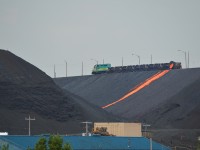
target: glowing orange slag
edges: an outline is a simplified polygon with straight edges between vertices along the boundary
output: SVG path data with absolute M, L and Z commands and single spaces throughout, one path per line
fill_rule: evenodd
M 104 109 L 114 105 L 119 102 L 124 100 L 134 94 L 150 84 L 156 80 L 160 78 L 166 74 L 173 68 L 173 64 L 170 64 L 169 69 L 170 67 L 170 70 L 166 70 L 162 71 L 159 72 L 147 79 L 143 82 L 136 86 L 132 89 L 125 95 L 116 101 L 113 102 L 102 107 Z

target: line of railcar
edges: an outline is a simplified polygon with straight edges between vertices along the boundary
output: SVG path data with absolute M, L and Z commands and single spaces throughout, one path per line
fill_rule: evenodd
M 127 72 L 144 71 L 162 70 L 166 70 L 170 69 L 170 67 L 171 64 L 173 64 L 173 67 L 171 69 L 181 69 L 182 67 L 181 63 L 180 62 L 176 62 L 172 61 L 168 63 L 164 63 L 148 64 L 137 65 L 121 66 L 111 67 L 111 64 L 96 64 L 93 69 L 92 72 L 92 74 L 96 74 L 109 73 L 116 73 Z

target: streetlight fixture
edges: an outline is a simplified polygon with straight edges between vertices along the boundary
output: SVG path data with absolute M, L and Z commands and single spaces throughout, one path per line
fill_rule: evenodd
M 187 56 L 186 51 L 181 50 L 177 50 L 179 51 L 183 53 L 184 53 L 185 57 L 185 67 L 188 68 L 187 65 Z
M 134 55 L 138 57 L 139 61 L 139 66 L 140 64 L 140 56 L 133 53 L 132 55 Z
M 98 61 L 94 59 L 90 59 L 96 62 L 97 65 L 98 63 Z M 103 61 L 104 61 L 104 60 L 103 59 Z

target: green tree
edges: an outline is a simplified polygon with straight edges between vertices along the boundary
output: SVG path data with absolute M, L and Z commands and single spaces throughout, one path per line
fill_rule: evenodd
M 46 142 L 47 144 L 46 138 L 42 137 L 43 138 L 40 138 L 38 142 L 37 142 L 35 146 L 35 150 L 47 150 L 47 147 Z
M 49 138 L 48 142 L 48 146 L 47 147 L 47 142 L 46 138 L 43 138 L 45 137 L 39 139 L 39 140 L 36 144 L 34 150 L 72 150 L 72 148 L 70 144 L 69 143 L 65 143 L 63 146 L 63 139 L 58 135 L 51 135 Z M 30 150 L 30 148 L 26 149 L 29 150 Z
M 200 140 L 198 140 L 197 146 L 197 150 L 200 150 Z
M 69 143 L 65 143 L 62 150 L 72 150 L 72 148 L 70 144 Z
M 3 144 L 1 148 L 1 150 L 9 150 L 9 145 L 7 144 Z
M 63 140 L 59 135 L 51 135 L 48 142 L 49 150 L 62 150 Z
M 27 150 L 33 150 L 28 146 Z

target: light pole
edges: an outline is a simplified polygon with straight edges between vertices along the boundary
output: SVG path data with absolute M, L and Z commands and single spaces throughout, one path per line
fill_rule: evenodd
M 56 67 L 54 63 L 54 78 L 56 78 Z
M 185 57 L 185 67 L 188 68 L 187 65 L 187 56 L 186 51 L 181 50 L 177 50 L 179 51 L 183 53 L 184 53 Z
M 140 64 L 140 56 L 133 53 L 132 55 L 134 55 L 138 57 L 139 61 L 139 66 Z
M 67 61 L 65 59 L 66 67 L 66 78 L 67 76 Z
M 94 59 L 90 59 L 96 62 L 97 65 L 98 63 L 98 61 Z M 103 59 L 103 61 L 104 61 L 104 60 Z
M 189 50 L 188 52 L 188 69 L 189 67 Z
M 83 60 L 82 62 L 82 77 L 83 75 Z

